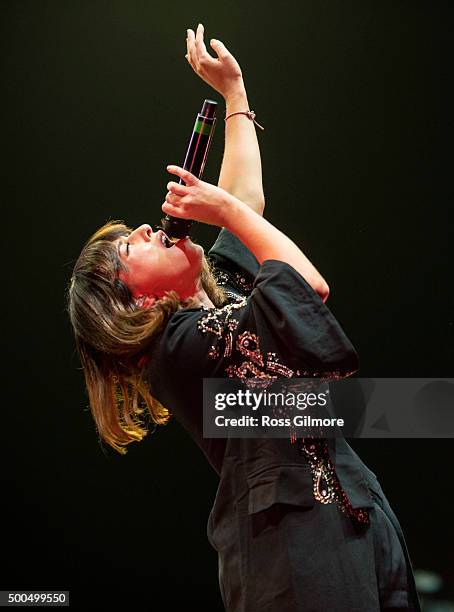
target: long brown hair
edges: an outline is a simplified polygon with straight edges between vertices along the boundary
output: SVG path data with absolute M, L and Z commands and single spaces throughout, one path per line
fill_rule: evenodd
M 154 340 L 164 328 L 172 314 L 182 308 L 188 308 L 195 304 L 194 299 L 190 298 L 182 302 L 175 291 L 170 291 L 150 308 L 146 309 L 137 306 L 127 285 L 117 277 L 123 266 L 119 258 L 114 241 L 123 236 L 130 234 L 131 230 L 121 221 L 110 221 L 98 230 L 85 244 L 74 268 L 68 291 L 68 310 L 85 379 L 91 411 L 101 440 L 106 442 L 121 454 L 125 454 L 128 443 L 142 440 L 149 430 L 144 418 L 147 409 L 153 423 L 157 425 L 165 424 L 169 418 L 169 411 L 152 396 L 143 375 L 147 355 Z M 227 301 L 225 292 L 216 282 L 211 264 L 204 255 L 201 276 L 201 283 L 211 301 L 217 308 Z

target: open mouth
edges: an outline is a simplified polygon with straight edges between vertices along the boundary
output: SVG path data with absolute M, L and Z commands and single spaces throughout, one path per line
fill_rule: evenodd
M 185 241 L 187 237 L 172 240 L 166 233 L 162 227 L 157 225 L 153 227 L 157 235 L 158 239 L 165 248 L 170 248 L 178 243 Z
M 161 229 L 159 229 L 158 232 L 158 239 L 165 248 L 170 248 L 174 246 L 174 242 L 170 240 L 170 239 L 165 232 Z

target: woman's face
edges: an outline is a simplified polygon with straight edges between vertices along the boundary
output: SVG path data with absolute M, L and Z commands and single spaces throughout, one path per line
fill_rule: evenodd
M 169 248 L 162 243 L 162 230 L 154 232 L 149 225 L 143 224 L 134 230 L 129 236 L 125 236 L 116 241 L 119 257 L 126 270 L 120 271 L 119 278 L 124 281 L 131 291 L 134 297 L 145 296 L 153 296 L 162 297 L 166 291 L 175 290 L 183 300 L 195 294 L 198 287 L 204 252 L 202 247 L 193 243 L 189 238 L 182 239 Z

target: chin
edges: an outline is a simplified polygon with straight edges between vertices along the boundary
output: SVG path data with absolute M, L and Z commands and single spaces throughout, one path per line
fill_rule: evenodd
M 204 252 L 204 250 L 202 246 L 201 245 L 192 243 L 193 247 L 200 253 L 200 257 L 203 258 Z
M 201 245 L 194 243 L 190 238 L 184 241 L 181 245 L 177 245 L 187 256 L 190 261 L 195 261 L 196 257 L 202 261 L 204 254 L 204 250 Z
M 194 278 L 199 275 L 203 267 L 204 251 L 203 247 L 194 243 L 189 239 L 186 239 L 180 244 L 176 244 L 174 248 L 178 248 L 184 256 L 186 260 L 184 266 L 185 270 L 184 274 L 189 275 Z

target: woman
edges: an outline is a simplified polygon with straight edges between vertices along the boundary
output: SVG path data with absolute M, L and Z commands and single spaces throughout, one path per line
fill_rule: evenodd
M 184 425 L 221 478 L 208 523 L 208 538 L 219 555 L 219 579 L 225 610 L 247 612 L 419 610 L 413 575 L 401 528 L 376 478 L 343 439 L 213 439 L 202 437 L 202 378 L 232 377 L 247 385 L 253 378 L 266 386 L 279 376 L 288 378 L 321 375 L 338 379 L 358 370 L 357 354 L 325 303 L 329 292 L 326 282 L 296 244 L 263 218 L 264 200 L 259 149 L 240 66 L 220 41 L 210 41 L 217 58 L 208 55 L 203 39 L 203 27 L 200 23 L 195 33 L 188 29 L 186 58 L 195 72 L 225 98 L 227 119 L 224 156 L 218 186 L 210 185 L 177 166 L 168 166 L 169 172 L 183 179 L 185 186 L 170 180 L 163 212 L 178 217 L 191 219 L 223 228 L 206 258 L 202 247 L 185 238 L 171 246 L 163 232 L 144 224 L 133 231 L 114 221 L 101 228 L 85 245 L 75 267 L 69 291 L 69 311 L 85 375 L 91 409 L 101 438 L 122 454 L 127 444 L 141 440 L 147 431 L 146 415 L 155 424 L 165 424 L 170 412 Z

